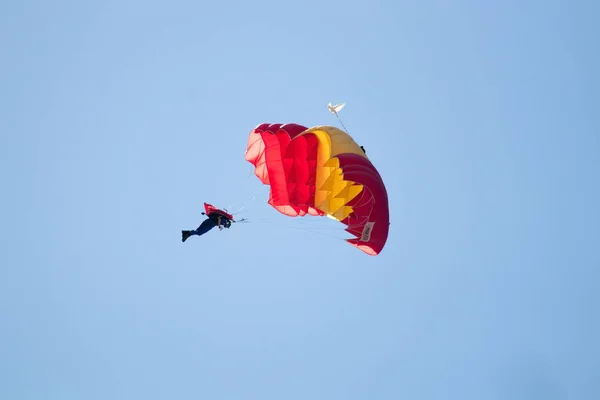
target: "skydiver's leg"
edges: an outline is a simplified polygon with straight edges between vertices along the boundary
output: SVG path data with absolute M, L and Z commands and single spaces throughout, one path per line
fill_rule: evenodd
M 190 232 L 190 235 L 195 235 L 200 236 L 206 233 L 216 226 L 216 222 L 209 218 L 205 219 L 202 223 L 197 229 Z

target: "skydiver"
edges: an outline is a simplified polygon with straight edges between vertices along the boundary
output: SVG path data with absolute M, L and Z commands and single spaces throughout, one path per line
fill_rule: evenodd
M 361 145 L 360 147 L 365 154 L 366 154 L 366 152 L 365 148 Z
M 216 226 L 221 230 L 225 227 L 229 229 L 234 221 L 218 213 L 212 213 L 208 215 L 204 212 L 202 212 L 202 215 L 207 215 L 208 218 L 203 221 L 197 229 L 193 230 L 182 230 L 182 242 L 184 242 L 191 236 L 195 235 L 200 236 L 206 233 Z

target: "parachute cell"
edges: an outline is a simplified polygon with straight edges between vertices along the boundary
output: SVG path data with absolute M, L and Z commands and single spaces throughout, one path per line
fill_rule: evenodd
M 318 216 L 327 216 L 346 225 L 346 231 L 356 237 L 346 241 L 370 255 L 378 255 L 386 244 L 389 228 L 389 213 L 387 192 L 380 174 L 357 143 L 345 132 L 333 126 L 318 126 L 310 128 L 296 124 L 271 124 L 265 123 L 258 126 L 250 132 L 245 159 L 253 165 L 255 174 L 262 183 L 270 186 L 269 204 L 283 214 L 292 217 L 309 215 Z

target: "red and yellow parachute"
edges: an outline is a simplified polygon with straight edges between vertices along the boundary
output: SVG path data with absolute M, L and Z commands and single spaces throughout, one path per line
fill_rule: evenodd
M 296 124 L 272 124 L 264 123 L 252 130 L 249 136 L 245 159 L 255 166 L 254 173 L 263 183 L 270 186 L 270 197 L 268 203 L 283 214 L 294 217 L 307 215 L 322 216 L 326 215 L 346 225 L 346 231 L 355 236 L 347 241 L 369 255 L 376 255 L 380 253 L 387 240 L 389 228 L 389 213 L 387 192 L 381 176 L 360 147 L 347 133 L 333 126 L 318 126 L 310 128 Z

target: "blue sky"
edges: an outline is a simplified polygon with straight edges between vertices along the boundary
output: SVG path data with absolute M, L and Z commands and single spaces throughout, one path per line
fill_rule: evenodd
M 0 5 L 0 76 L 0 169 L 3 182 L 0 279 L 0 398 L 13 399 L 365 399 L 591 399 L 600 397 L 600 324 L 598 318 L 600 270 L 600 150 L 598 17 L 600 4 L 593 1 L 477 1 L 261 2 L 8 1 Z M 341 117 L 355 139 L 364 146 L 387 183 L 392 224 L 387 246 L 378 257 L 369 257 L 340 240 L 339 228 L 333 220 L 286 220 L 266 204 L 267 194 L 243 156 L 249 131 L 261 122 L 296 122 L 307 126 L 338 123 L 325 107 L 328 102 L 348 102 Z M 181 243 L 180 231 L 198 226 L 203 202 L 240 208 L 252 222 Z

